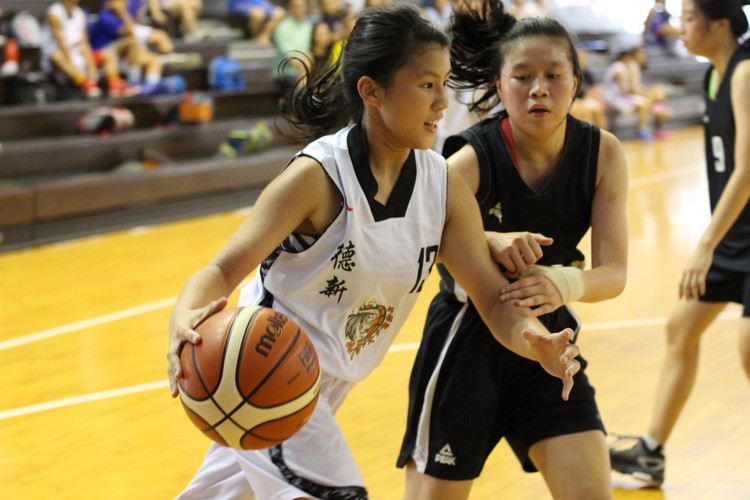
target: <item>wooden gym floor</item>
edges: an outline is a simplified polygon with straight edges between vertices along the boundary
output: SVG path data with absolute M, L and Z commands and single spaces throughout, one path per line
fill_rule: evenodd
M 55 499 L 169 499 L 181 490 L 200 464 L 209 442 L 193 428 L 177 401 L 169 397 L 166 379 L 167 324 L 174 298 L 189 275 L 210 258 L 244 217 L 243 212 L 221 214 L 0 255 L 0 498 L 16 500 Z M 709 219 L 700 128 L 693 127 L 678 131 L 670 141 L 651 143 L 625 142 L 630 168 L 630 269 L 627 289 L 619 298 L 605 303 L 575 306 L 585 322 L 579 344 L 590 363 L 588 374 L 597 388 L 602 415 L 610 432 L 640 433 L 647 425 L 664 345 L 663 324 L 676 298 L 676 286 L 682 264 Z M 750 391 L 739 364 L 736 346 L 739 307 L 730 307 L 706 334 L 697 386 L 668 447 L 667 481 L 662 490 L 642 489 L 636 482 L 615 474 L 615 499 L 737 500 L 750 498 L 750 423 Z M 353 392 L 339 414 L 375 500 L 400 500 L 404 474 L 394 466 L 405 418 L 409 370 L 419 338 L 425 309 L 437 286 L 434 273 L 415 311 L 381 367 Z M 549 498 L 540 475 L 525 474 L 502 442 L 473 488 L 472 500 Z

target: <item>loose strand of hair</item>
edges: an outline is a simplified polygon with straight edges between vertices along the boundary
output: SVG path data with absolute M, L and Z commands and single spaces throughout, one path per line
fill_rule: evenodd
M 286 57 L 280 64 L 280 72 L 295 59 L 305 67 L 303 73 L 280 101 L 279 113 L 286 121 L 288 127 L 279 130 L 282 136 L 294 143 L 309 142 L 323 136 L 334 132 L 348 124 L 351 118 L 351 110 L 341 89 L 340 72 L 340 65 L 338 61 L 330 64 L 313 63 L 306 55 Z
M 466 9 L 457 11 L 453 16 L 449 32 L 452 38 L 451 53 L 452 71 L 448 86 L 457 90 L 481 90 L 470 106 L 471 111 L 486 112 L 494 108 L 499 100 L 495 86 L 499 46 L 506 34 L 517 21 L 513 16 L 504 11 L 503 3 L 497 0 L 483 2 L 482 10 Z

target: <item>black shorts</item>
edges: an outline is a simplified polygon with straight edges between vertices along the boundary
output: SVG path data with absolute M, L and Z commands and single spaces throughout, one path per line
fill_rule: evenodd
M 529 448 L 538 441 L 555 436 L 604 428 L 595 400 L 595 392 L 585 374 L 586 360 L 579 358 L 582 368 L 574 378 L 575 385 L 567 402 L 562 399 L 562 382 L 544 371 L 538 363 L 514 354 L 496 341 L 473 306 L 457 302 L 448 295 L 441 293 L 433 299 L 428 312 L 424 335 L 411 375 L 407 427 L 397 465 L 403 468 L 412 457 L 418 468 L 431 476 L 448 480 L 466 480 L 478 477 L 488 456 L 500 440 L 505 437 L 525 470 L 531 472 L 537 471 L 527 454 Z M 557 332 L 566 327 L 577 329 L 579 320 L 566 306 L 540 318 L 550 331 Z
M 717 266 L 715 263 L 708 271 L 706 279 L 706 294 L 700 297 L 700 300 L 706 302 L 733 302 L 743 305 L 743 317 L 750 317 L 750 272 L 731 270 Z

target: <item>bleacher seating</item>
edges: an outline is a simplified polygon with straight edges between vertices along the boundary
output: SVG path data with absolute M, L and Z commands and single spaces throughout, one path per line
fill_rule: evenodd
M 165 75 L 179 74 L 186 78 L 188 89 L 205 91 L 214 99 L 213 121 L 196 124 L 171 124 L 182 96 L 170 95 L 94 100 L 78 99 L 44 103 L 0 106 L 0 252 L 110 230 L 244 206 L 251 203 L 255 194 L 286 164 L 297 147 L 278 145 L 258 154 L 230 160 L 216 155 L 218 147 L 231 129 L 248 128 L 260 120 L 273 121 L 280 93 L 272 77 L 273 52 L 243 40 L 241 31 L 219 30 L 219 36 L 191 43 L 175 40 L 176 52 L 199 52 L 204 62 L 193 66 L 167 65 Z M 123 106 L 134 114 L 136 127 L 104 137 L 78 133 L 75 126 L 79 118 L 95 106 Z M 213 57 L 231 54 L 239 59 L 248 85 L 245 91 L 207 91 L 208 66 Z M 115 167 L 136 159 L 142 148 L 154 149 L 170 157 L 174 163 L 140 171 L 120 171 Z M 41 19 L 50 1 L 27 0 L 2 3 L 6 11 L 28 10 Z M 81 1 L 81 5 L 91 9 L 99 6 L 99 0 Z
M 248 86 L 247 91 L 210 91 L 215 107 L 211 123 L 169 125 L 181 96 L 169 95 L 88 101 L 82 99 L 0 107 L 0 252 L 110 230 L 247 206 L 260 189 L 282 168 L 298 147 L 281 144 L 261 153 L 232 160 L 218 158 L 215 153 L 230 129 L 250 127 L 259 120 L 273 121 L 280 93 L 272 77 L 273 53 L 246 40 L 240 27 L 226 15 L 226 0 L 204 2 L 204 22 L 216 28 L 216 35 L 198 43 L 175 42 L 177 52 L 199 52 L 204 62 L 190 66 L 166 66 L 164 75 L 181 74 L 190 90 L 206 90 L 208 65 L 214 57 L 228 55 L 240 61 Z M 681 60 L 651 56 L 647 78 L 668 83 L 670 91 L 668 104 L 677 112 L 673 124 L 698 122 L 703 111 L 700 84 L 706 67 L 692 58 Z M 89 110 L 100 105 L 127 107 L 135 117 L 136 128 L 104 137 L 76 133 L 76 121 Z M 115 167 L 135 158 L 141 148 L 153 148 L 175 159 L 173 164 L 135 172 L 119 171 Z M 50 0 L 4 1 L 4 10 L 28 10 L 41 18 Z M 623 139 L 635 132 L 635 117 L 611 116 L 612 130 Z M 599 80 L 610 58 L 605 49 L 589 58 L 589 66 Z M 95 13 L 100 0 L 81 0 L 80 5 Z M 34 50 L 26 52 L 26 59 L 34 62 Z M 0 102 L 4 97 L 0 81 Z
M 660 50 L 647 48 L 647 67 L 643 74 L 644 84 L 649 85 L 658 83 L 665 85 L 667 92 L 667 104 L 675 113 L 665 126 L 670 128 L 700 123 L 704 109 L 704 100 L 702 92 L 703 79 L 708 68 L 708 62 L 702 61 L 690 56 L 679 57 L 667 54 Z M 581 45 L 592 47 L 587 56 L 587 67 L 597 83 L 602 83 L 607 66 L 614 60 L 615 49 L 610 35 L 600 35 L 589 34 L 581 40 Z M 637 118 L 634 114 L 622 116 L 610 108 L 607 113 L 611 131 L 623 140 L 635 138 L 637 130 Z

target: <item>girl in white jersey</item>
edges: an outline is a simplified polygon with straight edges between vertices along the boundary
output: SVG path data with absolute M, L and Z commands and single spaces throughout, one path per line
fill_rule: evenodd
M 367 376 L 382 359 L 409 312 L 438 256 L 470 295 L 497 340 L 522 356 L 538 360 L 547 371 L 563 380 L 562 397 L 567 398 L 579 367 L 577 347 L 568 343 L 571 330 L 550 335 L 529 309 L 499 302 L 500 290 L 507 282 L 492 259 L 483 232 L 476 201 L 459 176 L 448 173 L 443 158 L 429 149 L 447 102 L 445 84 L 450 72 L 449 40 L 408 3 L 366 10 L 356 23 L 338 65 L 314 71 L 291 92 L 282 109 L 298 139 L 316 139 L 295 156 L 279 176 L 262 192 L 249 216 L 210 264 L 194 273 L 178 298 L 170 323 L 169 378 L 173 397 L 181 374 L 179 352 L 185 342 L 197 342 L 196 325 L 225 306 L 230 293 L 256 267 L 255 280 L 242 291 L 239 305 L 264 304 L 286 313 L 304 328 L 316 346 L 323 375 L 319 399 L 311 419 L 299 432 L 279 446 L 261 450 L 236 450 L 213 443 L 200 469 L 180 498 L 249 498 L 283 500 L 318 498 L 335 499 L 367 499 L 364 481 L 334 415 L 355 383 Z M 387 316 L 387 321 L 377 322 L 372 312 Z
M 658 385 L 656 401 L 647 435 L 640 437 L 624 436 L 613 444 L 610 454 L 613 468 L 654 485 L 661 485 L 664 480 L 665 462 L 663 447 L 670 436 L 693 388 L 696 380 L 701 336 L 730 302 L 741 304 L 743 309 L 739 325 L 739 353 L 745 373 L 750 380 L 750 40 L 740 44 L 739 39 L 747 33 L 749 24 L 741 6 L 749 0 L 683 0 L 681 37 L 687 50 L 694 54 L 707 58 L 711 63 L 705 79 L 706 111 L 704 118 L 707 175 L 712 216 L 683 270 L 678 289 L 680 300 L 667 321 L 667 348 Z

